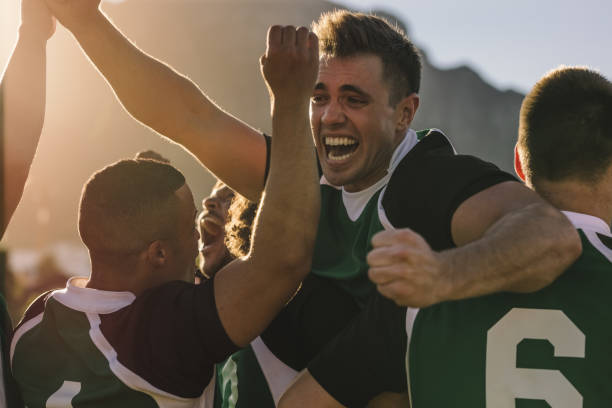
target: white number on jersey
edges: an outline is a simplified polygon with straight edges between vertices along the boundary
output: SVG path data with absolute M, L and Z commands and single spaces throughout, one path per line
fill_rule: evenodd
M 488 330 L 486 362 L 486 407 L 491 408 L 515 408 L 515 398 L 544 400 L 553 408 L 579 408 L 583 406 L 583 398 L 562 373 L 556 370 L 516 368 L 517 345 L 524 339 L 538 339 L 547 340 L 553 345 L 555 357 L 566 357 L 585 358 L 585 336 L 571 320 L 561 310 L 550 310 L 514 308 Z

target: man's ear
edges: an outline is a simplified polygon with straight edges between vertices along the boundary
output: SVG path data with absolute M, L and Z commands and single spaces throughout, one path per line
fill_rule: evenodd
M 397 105 L 396 108 L 399 114 L 396 126 L 396 130 L 403 133 L 409 128 L 418 108 L 420 99 L 417 93 L 413 93 L 402 99 Z
M 146 252 L 147 256 L 147 260 L 154 266 L 159 267 L 163 267 L 168 261 L 169 251 L 166 245 L 161 241 L 157 240 L 152 242 L 148 247 Z
M 518 151 L 518 145 L 515 145 L 514 150 L 514 165 L 515 171 L 520 178 L 524 183 L 525 181 L 525 176 L 522 167 L 519 154 Z

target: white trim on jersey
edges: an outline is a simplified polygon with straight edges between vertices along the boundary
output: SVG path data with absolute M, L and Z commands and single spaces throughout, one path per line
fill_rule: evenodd
M 183 398 L 164 391 L 154 386 L 130 370 L 118 361 L 116 352 L 112 346 L 104 336 L 100 328 L 100 318 L 98 314 L 92 313 L 86 313 L 88 319 L 91 327 L 89 333 L 92 341 L 95 345 L 108 361 L 110 370 L 114 373 L 117 378 L 130 388 L 148 395 L 153 398 L 160 408 L 188 408 L 206 405 L 200 404 L 200 400 L 207 394 L 206 389 L 200 398 Z M 210 387 L 214 387 L 214 374 L 211 381 L 206 388 Z
M 420 309 L 416 308 L 407 307 L 406 314 L 406 327 L 405 327 L 407 338 L 407 344 L 405 356 L 405 364 L 407 384 L 407 390 L 409 395 L 409 399 L 412 401 L 411 389 L 410 380 L 409 359 L 410 341 L 411 343 L 412 333 L 416 317 Z
M 612 233 L 609 227 L 605 221 L 597 217 L 591 215 L 568 211 L 562 211 L 577 229 L 581 229 L 591 244 L 604 256 L 612 263 L 612 250 L 601 241 L 597 234 L 600 234 L 612 238 Z
M 291 384 L 299 373 L 277 358 L 265 344 L 259 336 L 256 339 L 252 341 L 251 346 L 261 369 L 263 373 L 276 406 L 283 394 Z
M 569 211 L 561 211 L 570 221 L 576 229 L 590 230 L 607 236 L 612 236 L 611 230 L 609 225 L 603 220 L 597 217 L 588 214 L 580 213 Z
M 21 325 L 15 332 L 11 343 L 10 352 L 10 362 L 12 367 L 13 358 L 16 344 L 23 335 L 41 322 L 43 318 L 43 314 L 42 312 L 34 317 Z
M 74 277 L 69 279 L 64 289 L 54 291 L 51 296 L 56 300 L 68 308 L 86 313 L 109 314 L 121 309 L 131 304 L 137 298 L 133 293 L 126 291 L 118 292 L 97 290 L 92 288 L 86 288 L 85 285 L 88 279 L 83 277 Z
M 391 161 L 392 164 L 389 168 L 386 178 L 386 184 L 397 166 L 406 155 L 419 141 L 416 132 L 411 130 L 414 134 L 414 140 L 411 139 L 407 145 L 401 149 L 398 147 Z M 379 219 L 382 225 L 385 230 L 394 230 L 396 229 L 389 220 L 383 207 L 382 202 L 388 185 L 385 185 L 378 198 L 378 202 L 377 206 Z M 427 133 L 437 132 L 444 136 L 453 150 L 454 153 L 457 154 L 456 150 L 446 135 L 441 130 L 433 128 Z

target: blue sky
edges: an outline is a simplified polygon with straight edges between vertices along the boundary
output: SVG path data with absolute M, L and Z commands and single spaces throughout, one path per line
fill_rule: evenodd
M 511 88 L 525 93 L 546 71 L 560 65 L 587 65 L 598 70 L 608 78 L 612 80 L 612 0 L 516 0 L 512 1 L 484 0 L 435 0 L 425 1 L 403 0 L 337 0 L 341 4 L 363 11 L 380 8 L 390 11 L 402 18 L 410 26 L 410 34 L 416 44 L 423 48 L 436 66 L 447 67 L 469 64 L 488 81 L 502 89 Z

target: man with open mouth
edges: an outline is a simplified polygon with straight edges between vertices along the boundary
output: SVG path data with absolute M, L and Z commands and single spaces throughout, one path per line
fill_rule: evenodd
M 457 155 L 446 136 L 436 128 L 418 132 L 410 128 L 419 105 L 421 63 L 418 51 L 404 34 L 379 17 L 340 10 L 322 15 L 313 28 L 319 40 L 319 74 L 313 90 L 310 107 L 310 122 L 321 171 L 321 210 L 311 272 L 332 282 L 363 306 L 376 289 L 404 305 L 418 307 L 500 291 L 534 291 L 550 283 L 580 255 L 580 240 L 568 219 L 517 180 L 494 165 L 470 156 Z M 258 200 L 265 182 L 267 156 L 275 143 L 258 131 L 221 109 L 187 78 L 142 51 L 124 37 L 99 8 L 99 0 L 46 0 L 59 20 L 72 32 L 85 52 L 112 87 L 125 108 L 141 122 L 190 150 L 206 167 L 235 191 L 253 201 Z M 243 394 L 241 387 L 258 383 L 251 377 L 241 380 L 242 367 L 229 367 L 222 384 L 222 396 L 239 407 L 264 407 L 275 404 L 305 361 L 287 342 L 257 340 L 252 345 L 257 358 L 249 361 L 267 386 Z M 295 331 L 307 349 L 322 348 L 332 328 L 325 327 L 336 307 L 295 310 L 285 330 Z M 373 236 L 383 231 L 377 245 L 382 254 L 374 265 L 367 262 Z M 381 270 L 374 285 L 368 278 L 369 267 Z M 546 237 L 529 232 L 535 229 L 546 231 Z M 384 271 L 400 273 L 402 279 Z
M 200 234 L 199 250 L 201 255 L 200 260 L 200 269 L 205 277 L 210 278 L 223 266 L 231 261 L 233 257 L 228 250 L 225 244 L 225 226 L 227 219 L 228 210 L 234 196 L 234 192 L 221 181 L 217 181 L 212 189 L 211 194 L 202 201 L 203 210 L 198 217 L 197 224 Z

